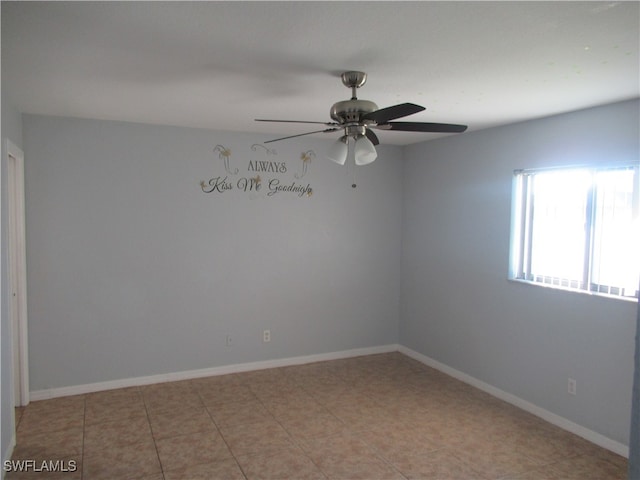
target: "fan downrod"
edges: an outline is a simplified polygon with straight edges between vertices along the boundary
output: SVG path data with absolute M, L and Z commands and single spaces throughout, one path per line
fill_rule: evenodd
M 355 71 L 348 71 L 341 74 L 342 83 L 348 88 L 351 88 L 353 93 L 352 97 L 355 97 L 355 89 L 362 87 L 366 82 L 367 78 L 367 74 L 365 72 Z

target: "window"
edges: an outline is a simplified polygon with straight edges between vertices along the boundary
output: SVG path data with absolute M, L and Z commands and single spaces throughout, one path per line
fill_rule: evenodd
M 523 170 L 515 172 L 510 274 L 512 278 L 554 287 L 579 290 L 625 298 L 637 298 L 640 281 L 640 178 L 637 164 L 624 167 Z

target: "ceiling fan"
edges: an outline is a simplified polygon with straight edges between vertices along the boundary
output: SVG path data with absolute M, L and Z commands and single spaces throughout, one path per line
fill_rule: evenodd
M 378 155 L 374 146 L 379 144 L 379 139 L 372 129 L 418 132 L 443 133 L 462 133 L 467 129 L 467 125 L 417 122 L 394 122 L 393 120 L 414 114 L 422 111 L 426 108 L 409 102 L 381 109 L 372 101 L 357 99 L 356 90 L 365 84 L 367 79 L 367 73 L 356 71 L 348 71 L 341 74 L 342 83 L 353 92 L 351 99 L 337 102 L 331 107 L 330 115 L 334 122 L 323 122 L 288 120 L 256 119 L 256 121 L 267 122 L 321 124 L 330 128 L 269 140 L 263 143 L 269 143 L 296 137 L 318 133 L 326 133 L 344 130 L 344 135 L 340 137 L 330 149 L 328 155 L 329 159 L 344 166 L 348 154 L 350 139 L 354 142 L 353 152 L 356 165 L 365 165 L 374 161 Z

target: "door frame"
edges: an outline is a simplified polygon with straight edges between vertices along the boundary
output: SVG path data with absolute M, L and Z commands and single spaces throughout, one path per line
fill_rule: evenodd
M 7 167 L 8 254 L 8 298 L 9 316 L 12 339 L 14 400 L 16 406 L 26 406 L 29 402 L 28 334 L 27 297 L 26 264 L 24 164 L 24 152 L 7 138 L 6 143 Z

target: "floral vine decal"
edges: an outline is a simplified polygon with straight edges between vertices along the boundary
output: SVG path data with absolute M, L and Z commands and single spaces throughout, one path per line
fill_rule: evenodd
M 294 173 L 295 178 L 300 179 L 305 176 L 308 170 L 308 165 L 311 161 L 316 156 L 312 149 L 305 152 L 302 152 L 300 158 L 302 162 L 302 173 Z
M 231 170 L 229 162 L 230 162 L 231 150 L 221 145 L 215 145 L 217 146 L 212 150 L 219 153 L 219 158 L 223 160 L 225 169 L 227 173 L 234 175 L 240 171 L 236 168 L 234 171 Z
M 251 150 L 253 151 L 257 151 L 257 147 L 261 147 L 261 148 L 265 149 L 267 155 L 276 155 L 277 153 L 275 149 L 270 149 L 261 144 L 254 144 L 251 146 Z

